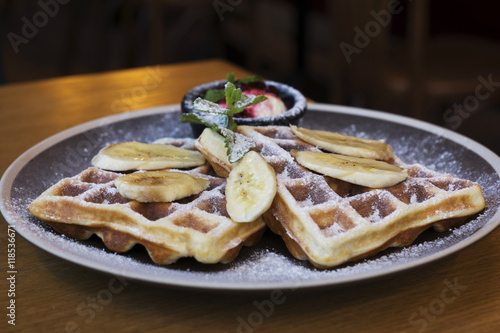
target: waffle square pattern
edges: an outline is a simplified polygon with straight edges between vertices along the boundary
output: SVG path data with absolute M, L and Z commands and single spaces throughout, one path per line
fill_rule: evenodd
M 160 264 L 170 264 L 182 257 L 192 257 L 203 263 L 231 262 L 238 254 L 243 245 L 254 245 L 260 238 L 265 228 L 264 222 L 260 218 L 250 223 L 235 223 L 229 216 L 226 210 L 226 201 L 224 193 L 226 179 L 208 175 L 211 166 L 207 164 L 188 171 L 179 171 L 210 180 L 210 186 L 200 194 L 169 203 L 143 203 L 125 198 L 118 192 L 113 181 L 122 174 L 103 170 L 93 167 L 86 169 L 74 177 L 63 179 L 41 194 L 28 208 L 32 214 L 50 225 L 57 231 L 75 239 L 86 240 L 94 234 L 98 235 L 110 250 L 118 252 L 129 251 L 135 244 L 143 244 L 154 262 Z
M 406 180 L 396 185 L 381 189 L 374 189 L 352 184 L 312 172 L 300 166 L 290 154 L 291 149 L 313 151 L 321 150 L 297 138 L 288 127 L 275 126 L 271 127 L 258 127 L 239 126 L 239 132 L 253 139 L 256 143 L 256 149 L 275 170 L 278 184 L 278 191 L 271 208 L 262 216 L 270 229 L 282 237 L 293 256 L 299 259 L 308 260 L 314 265 L 321 268 L 333 267 L 346 262 L 370 256 L 388 247 L 410 245 L 420 233 L 431 227 L 438 231 L 443 231 L 462 223 L 470 216 L 482 210 L 485 204 L 480 185 L 471 181 L 460 179 L 453 176 L 432 171 L 419 164 L 408 165 L 396 158 L 394 163 L 407 171 L 408 175 Z

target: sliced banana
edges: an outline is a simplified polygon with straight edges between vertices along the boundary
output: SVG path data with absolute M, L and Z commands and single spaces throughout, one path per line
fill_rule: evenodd
M 186 173 L 163 170 L 151 171 L 133 173 L 116 178 L 114 183 L 120 194 L 126 198 L 146 203 L 151 202 L 170 202 L 200 193 L 210 185 L 210 181 L 206 179 L 194 177 Z
M 209 128 L 205 128 L 200 137 L 196 140 L 195 145 L 197 149 L 201 152 L 210 163 L 214 169 L 217 174 L 222 177 L 228 177 L 231 170 L 234 166 L 234 164 L 230 163 L 228 159 L 227 153 L 227 149 L 225 146 L 224 138 L 219 134 Z
M 324 175 L 343 180 L 347 182 L 373 188 L 382 188 L 394 185 L 406 179 L 407 175 L 407 171 L 396 166 L 382 161 L 342 155 L 330 153 L 292 150 L 291 153 L 295 158 L 298 163 L 306 168 Z
M 330 152 L 351 156 L 375 159 L 378 160 L 389 161 L 394 159 L 394 155 L 391 146 L 386 143 L 381 141 L 361 138 L 326 131 L 312 130 L 304 128 L 299 128 L 295 126 L 291 125 L 291 129 L 295 135 L 304 141 Z
M 229 215 L 235 222 L 249 222 L 253 221 L 259 217 L 270 208 L 277 190 L 277 184 L 274 169 L 257 153 L 251 150 L 243 157 L 230 173 L 227 182 L 225 191 L 227 203 L 226 207 Z
M 205 163 L 205 159 L 201 153 L 194 151 L 176 147 L 171 145 L 142 143 L 133 141 L 109 145 L 101 150 L 92 160 L 93 165 L 102 169 L 116 171 L 139 170 L 155 170 L 169 168 L 187 168 L 199 166 Z
M 191 138 L 184 138 L 180 139 L 176 138 L 164 137 L 166 138 L 160 138 L 151 143 L 156 144 L 170 145 L 185 149 L 192 150 L 196 150 L 195 145 L 195 139 Z

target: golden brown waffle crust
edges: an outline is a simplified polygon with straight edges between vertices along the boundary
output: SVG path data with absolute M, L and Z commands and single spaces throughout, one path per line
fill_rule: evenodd
M 256 128 L 247 126 L 239 126 L 239 132 L 255 140 L 258 151 L 276 171 L 278 184 L 278 191 L 270 210 L 264 214 L 264 220 L 271 230 L 282 236 L 290 252 L 298 259 L 307 259 L 314 265 L 321 268 L 333 267 L 349 261 L 371 256 L 383 249 L 394 246 L 410 245 L 421 232 L 432 227 L 440 232 L 464 222 L 466 218 L 476 214 L 484 208 L 485 204 L 480 185 L 476 183 L 449 175 L 432 171 L 421 165 L 408 165 L 396 158 L 394 163 L 407 170 L 409 176 L 404 182 L 386 189 L 372 189 L 350 184 L 314 173 L 298 165 L 288 152 L 292 149 L 319 151 L 316 147 L 310 145 L 297 138 L 288 127 L 274 126 Z
M 192 257 L 203 263 L 232 262 L 243 245 L 255 245 L 266 228 L 262 218 L 250 223 L 239 224 L 231 220 L 225 210 L 224 179 L 205 175 L 209 167 L 205 166 L 187 172 L 195 176 L 209 179 L 211 183 L 210 187 L 199 195 L 190 197 L 174 203 L 157 203 L 145 204 L 123 198 L 114 187 L 113 180 L 121 174 L 92 167 L 73 177 L 64 179 L 52 186 L 31 203 L 28 210 L 36 217 L 52 226 L 55 230 L 75 239 L 84 240 L 95 234 L 101 238 L 110 251 L 123 252 L 130 250 L 135 244 L 143 244 L 154 262 L 160 264 L 170 264 L 183 257 Z

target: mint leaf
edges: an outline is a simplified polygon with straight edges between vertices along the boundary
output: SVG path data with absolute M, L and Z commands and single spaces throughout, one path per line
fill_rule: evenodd
M 193 103 L 193 108 L 194 110 L 207 113 L 222 114 L 228 115 L 231 111 L 223 107 L 216 103 L 198 97 Z
M 224 99 L 225 97 L 225 93 L 224 89 L 209 89 L 205 94 L 204 99 L 208 100 L 212 102 L 218 102 Z M 251 75 L 253 76 L 249 76 L 242 78 L 244 79 L 239 80 L 240 83 L 248 84 L 256 82 L 262 82 L 263 80 L 259 77 L 255 75 Z M 229 72 L 226 77 L 226 81 L 232 83 L 234 86 L 236 82 L 234 74 L 235 73 Z
M 243 111 L 245 107 L 253 105 L 267 99 L 267 97 L 263 95 L 256 96 L 243 94 L 241 89 L 235 87 L 235 85 L 229 82 L 225 86 L 225 91 L 226 103 L 228 110 L 227 115 L 232 116 Z
M 220 101 L 225 98 L 225 93 L 223 89 L 209 89 L 205 94 L 204 99 L 215 103 Z
M 242 96 L 242 92 L 240 88 L 236 88 L 234 84 L 230 82 L 227 82 L 225 86 L 225 92 L 226 102 L 227 108 L 231 111 L 230 113 L 234 114 L 233 110 L 235 109 L 235 104 L 240 100 Z
M 267 97 L 263 95 L 258 96 L 242 94 L 240 100 L 236 102 L 234 106 L 234 110 L 230 108 L 230 112 L 229 115 L 232 115 L 231 116 L 235 114 L 243 111 L 245 107 L 247 107 L 261 102 L 267 99 Z
M 227 149 L 227 153 L 228 159 L 230 163 L 234 163 L 241 159 L 250 149 L 255 148 L 255 143 L 252 139 L 247 137 L 243 135 L 230 130 L 226 128 L 220 128 L 220 134 L 224 137 L 225 145 Z
M 192 113 L 183 113 L 180 118 L 181 122 L 184 123 L 188 123 L 203 124 L 203 122 L 200 116 L 196 114 Z
M 239 80 L 240 83 L 248 84 L 250 83 L 261 82 L 263 81 L 262 78 L 259 77 L 255 75 L 251 75 L 253 76 L 248 76 Z
M 219 132 L 219 128 L 225 128 L 231 125 L 229 123 L 229 118 L 227 115 L 219 114 L 201 114 L 189 113 L 185 113 L 181 115 L 181 122 L 185 123 L 189 123 L 202 124 L 208 127 L 217 132 Z
M 226 81 L 229 82 L 233 83 L 234 85 L 235 81 L 235 77 L 233 72 L 228 72 L 226 77 Z
M 234 131 L 236 131 L 238 127 L 237 123 L 236 123 L 233 118 L 234 117 L 228 116 L 229 121 L 228 122 L 228 126 L 225 127 L 228 129 Z

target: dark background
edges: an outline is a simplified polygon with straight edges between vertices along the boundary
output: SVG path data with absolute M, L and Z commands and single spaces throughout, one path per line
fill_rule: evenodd
M 301 0 L 45 0 L 0 0 L 0 85 L 70 75 L 222 57 L 269 79 L 287 83 L 303 91 L 306 96 L 318 102 L 360 106 L 419 118 L 460 132 L 484 144 L 499 154 L 500 96 L 500 3 L 496 1 L 440 0 L 387 1 L 379 0 Z M 352 51 L 346 57 L 346 49 Z

